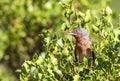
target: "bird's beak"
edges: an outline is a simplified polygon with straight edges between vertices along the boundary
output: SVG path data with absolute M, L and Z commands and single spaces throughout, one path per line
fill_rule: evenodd
M 75 36 L 76 34 L 77 36 L 77 34 L 70 32 L 67 34 Z

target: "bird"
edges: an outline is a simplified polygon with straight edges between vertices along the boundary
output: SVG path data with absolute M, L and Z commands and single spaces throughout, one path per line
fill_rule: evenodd
M 77 60 L 78 62 L 78 58 L 80 63 L 84 61 L 83 60 L 84 57 L 88 59 L 91 58 L 92 58 L 93 62 L 93 66 L 94 65 L 95 59 L 95 55 L 93 51 L 91 50 L 92 44 L 92 42 L 90 41 L 88 32 L 84 29 L 82 28 L 78 28 L 68 33 L 69 34 L 73 36 L 76 40 L 76 44 L 74 52 L 76 62 Z

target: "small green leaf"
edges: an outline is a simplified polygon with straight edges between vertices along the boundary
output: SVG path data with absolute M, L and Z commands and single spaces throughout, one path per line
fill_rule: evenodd
M 106 13 L 109 15 L 113 14 L 112 13 L 112 11 L 109 6 L 106 8 Z
M 55 57 L 51 56 L 51 61 L 53 65 L 57 65 L 58 63 L 58 61 Z
M 52 70 L 51 69 L 47 69 L 48 72 L 53 76 L 54 76 L 54 74 Z
M 19 69 L 15 71 L 18 72 L 20 73 L 22 71 Z
M 57 41 L 57 45 L 61 47 L 63 47 L 63 42 L 61 38 Z
M 74 80 L 75 81 L 79 81 L 80 76 L 78 74 L 73 76 Z
M 39 56 L 37 61 L 35 62 L 39 65 L 41 65 L 42 64 L 44 60 L 42 56 Z
M 22 65 L 23 67 L 23 69 L 21 70 L 23 70 L 25 74 L 29 73 L 29 66 L 30 65 L 26 64 L 26 62 Z
M 84 18 L 84 19 L 86 23 L 90 21 L 91 17 L 90 14 L 90 10 L 87 10 L 86 15 Z
M 41 79 L 42 79 L 42 76 L 44 76 L 40 73 L 38 73 L 38 78 Z
M 79 11 L 77 14 L 78 17 L 80 17 L 84 18 L 85 16 L 85 14 Z
M 67 48 L 65 48 L 66 49 L 63 49 L 62 53 L 64 54 L 62 55 L 68 56 L 69 54 L 69 52 Z
M 94 25 L 92 25 L 94 31 L 97 32 L 99 31 L 98 27 L 97 27 Z
M 60 75 L 62 78 L 63 75 L 61 71 L 62 70 L 57 69 L 59 68 L 55 66 L 54 69 L 54 71 Z
M 83 60 L 85 66 L 89 65 L 88 64 L 88 59 L 84 57 Z

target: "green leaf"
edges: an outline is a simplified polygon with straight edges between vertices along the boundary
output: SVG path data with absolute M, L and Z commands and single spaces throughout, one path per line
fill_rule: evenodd
M 111 15 L 112 13 L 112 11 L 108 5 L 106 8 L 106 11 L 107 15 Z
M 73 76 L 74 80 L 75 81 L 79 81 L 80 76 L 78 74 Z
M 68 56 L 69 54 L 69 52 L 67 48 L 63 49 L 62 53 L 64 56 Z

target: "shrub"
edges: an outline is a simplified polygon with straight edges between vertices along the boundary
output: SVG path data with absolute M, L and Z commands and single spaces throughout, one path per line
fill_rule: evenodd
M 22 67 L 19 71 L 20 73 L 20 80 L 23 81 L 29 81 L 27 80 L 34 81 L 38 81 L 42 80 L 45 81 L 58 81 L 56 80 L 63 81 L 72 81 L 70 80 L 78 81 L 82 80 L 87 81 L 87 80 L 91 81 L 95 81 L 100 80 L 100 81 L 111 80 L 115 81 L 117 78 L 120 71 L 119 65 L 120 61 L 119 59 L 120 49 L 120 32 L 120 26 L 114 27 L 111 19 L 112 11 L 108 6 L 104 9 L 98 10 L 99 11 L 87 10 L 86 12 L 82 12 L 76 9 L 72 4 L 73 2 L 70 0 L 59 3 L 63 6 L 64 12 L 64 16 L 63 23 L 58 27 L 56 27 L 60 29 L 58 33 L 58 29 L 54 30 L 45 30 L 43 29 L 41 34 L 39 36 L 43 41 L 41 40 L 45 49 L 45 51 L 39 54 L 35 54 L 32 60 L 25 61 L 22 65 Z M 96 56 L 95 65 L 94 67 L 91 66 L 85 58 L 83 63 L 81 63 L 75 62 L 74 55 L 75 40 L 70 36 L 66 33 L 76 28 L 82 28 L 86 29 L 89 33 L 91 38 L 92 43 L 93 41 L 93 46 L 92 50 L 94 51 Z

